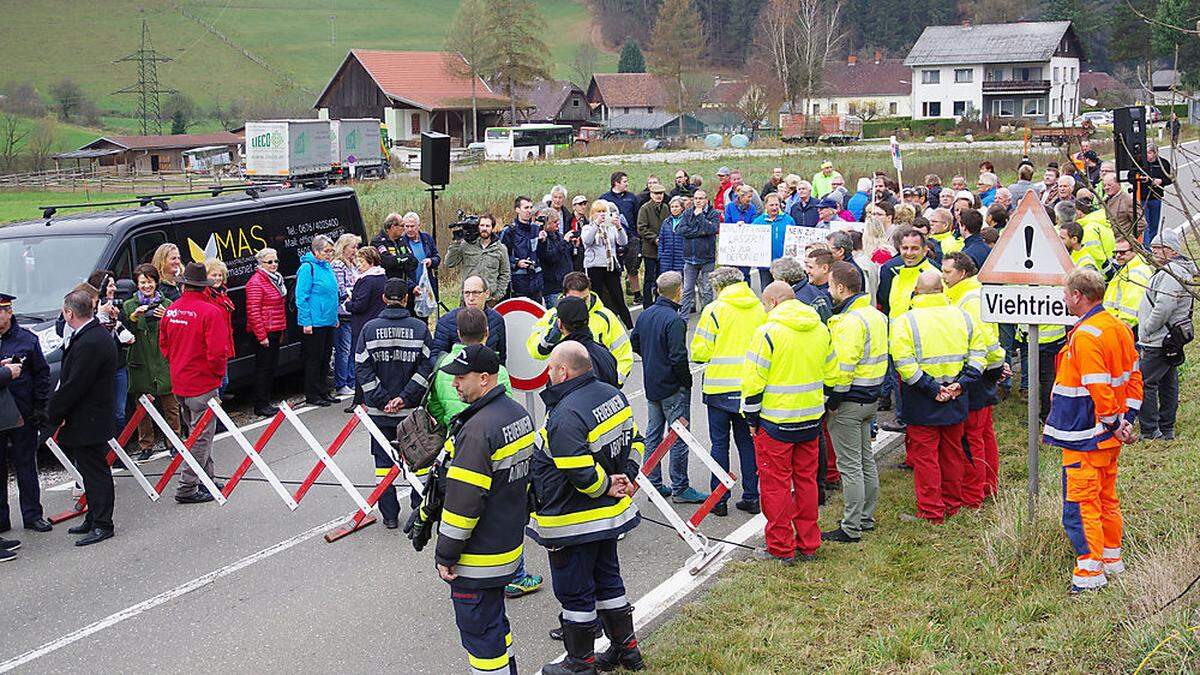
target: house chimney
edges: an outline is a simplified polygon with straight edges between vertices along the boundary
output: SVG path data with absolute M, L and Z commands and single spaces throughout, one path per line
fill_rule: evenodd
M 857 56 L 853 54 L 848 55 L 848 65 L 852 66 L 856 64 L 857 60 Z
M 874 64 L 880 64 L 882 57 L 882 53 L 880 50 L 876 50 L 874 54 Z

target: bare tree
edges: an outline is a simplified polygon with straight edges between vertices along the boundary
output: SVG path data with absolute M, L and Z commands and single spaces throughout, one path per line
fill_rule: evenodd
M 12 172 L 16 164 L 18 155 L 24 141 L 33 128 L 24 122 L 23 118 L 12 112 L 5 112 L 0 117 L 0 170 L 6 172 Z
M 848 102 L 848 112 L 859 117 L 865 122 L 869 122 L 878 118 L 881 116 L 881 106 L 877 100 L 869 99 L 858 99 Z
M 840 26 L 841 20 L 842 0 L 796 0 L 797 16 L 797 26 L 792 36 L 799 52 L 797 63 L 797 88 L 803 104 L 802 109 L 807 110 L 809 101 L 821 89 L 825 64 L 830 60 L 845 38 L 845 33 Z
M 785 101 L 794 109 L 798 93 L 801 51 L 799 42 L 797 38 L 799 5 L 798 0 L 769 0 L 768 5 L 761 10 L 756 48 L 760 59 L 765 62 L 770 72 L 774 74 Z
M 477 86 L 491 52 L 487 26 L 483 19 L 486 6 L 482 0 L 462 0 L 449 28 L 446 39 L 446 50 L 462 55 L 462 60 L 452 59 L 447 62 L 448 74 L 454 77 L 470 79 L 472 112 L 471 141 L 477 141 L 478 117 Z
M 589 85 L 598 65 L 599 51 L 591 41 L 587 40 L 579 45 L 575 53 L 572 65 L 572 73 L 575 77 L 575 83 L 585 90 Z
M 779 90 L 772 86 L 770 82 L 763 82 L 751 76 L 746 90 L 742 97 L 733 103 L 733 108 L 741 118 L 745 126 L 749 128 L 752 140 L 758 128 L 768 122 L 781 102 Z
M 26 145 L 33 171 L 43 171 L 49 168 L 49 162 L 57 146 L 54 123 L 49 119 L 44 119 L 38 122 Z
M 673 96 L 672 111 L 679 114 L 679 137 L 685 136 L 685 115 L 695 109 L 699 87 L 689 87 L 687 81 L 696 68 L 702 52 L 702 42 L 695 39 L 695 29 L 701 22 L 699 13 L 691 0 L 666 0 L 660 8 L 652 39 L 654 47 L 649 62 L 650 71 L 660 78 Z
M 243 110 L 242 103 L 236 100 L 224 103 L 218 95 L 210 111 L 211 117 L 216 120 L 225 131 L 230 131 L 242 125 L 245 121 L 245 117 Z

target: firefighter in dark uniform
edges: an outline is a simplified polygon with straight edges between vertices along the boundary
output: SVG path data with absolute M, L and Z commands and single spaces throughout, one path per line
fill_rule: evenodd
M 14 296 L 0 293 L 0 362 L 21 364 L 20 375 L 7 382 L 7 391 L 11 396 L 22 419 L 22 425 L 0 432 L 0 533 L 10 530 L 11 524 L 7 491 L 7 481 L 10 467 L 16 475 L 22 521 L 25 529 L 46 533 L 53 528 L 43 517 L 36 463 L 37 441 L 38 433 L 46 421 L 46 407 L 51 391 L 50 372 L 37 338 L 32 332 L 18 325 L 13 313 Z
M 380 233 L 371 241 L 371 245 L 378 250 L 382 259 L 382 266 L 388 278 L 398 278 L 407 279 L 413 277 L 418 263 L 410 248 L 403 241 L 403 217 L 393 212 L 385 219 Z
M 565 296 L 560 299 L 556 309 L 557 313 L 556 328 L 563 336 L 562 341 L 572 341 L 583 345 L 591 358 L 594 376 L 601 381 L 618 388 L 621 386 L 617 360 L 610 350 L 595 339 L 589 326 L 589 309 L 585 300 L 572 296 Z
M 620 573 L 617 551 L 617 537 L 637 526 L 641 519 L 630 498 L 644 447 L 627 400 L 618 389 L 597 379 L 586 347 L 570 340 L 555 347 L 547 363 L 551 385 L 541 394 L 547 409 L 541 447 L 532 460 L 532 485 L 535 508 L 528 534 L 549 551 L 554 594 L 562 606 L 561 622 L 567 654 L 565 661 L 542 667 L 545 674 L 590 673 L 613 670 L 619 665 L 634 671 L 644 666 L 634 633 L 632 611 Z M 593 624 L 599 618 L 612 645 L 603 654 L 595 656 Z
M 527 498 L 531 458 L 536 451 L 538 436 L 531 417 L 520 404 L 508 397 L 496 378 L 501 364 L 498 355 L 485 345 L 470 345 L 441 369 L 454 376 L 453 386 L 468 407 L 457 415 L 448 433 L 446 448 L 450 458 L 445 475 L 445 494 L 436 549 L 438 575 L 450 584 L 456 622 L 472 674 L 517 673 L 516 662 L 512 654 L 512 637 L 505 609 L 504 589 L 514 575 L 523 551 L 524 529 L 528 519 Z
M 411 314 L 412 287 L 406 279 L 387 279 L 383 293 L 386 307 L 378 316 L 365 324 L 358 338 L 355 355 L 356 376 L 370 417 L 387 438 L 394 438 L 399 422 L 421 403 L 430 385 L 434 363 L 431 354 L 432 339 L 426 322 Z M 394 486 L 389 486 L 377 501 L 387 529 L 397 529 L 400 509 Z M 375 462 L 377 481 L 387 475 L 396 462 L 372 435 L 370 442 Z M 414 490 L 412 502 L 415 509 L 419 497 Z

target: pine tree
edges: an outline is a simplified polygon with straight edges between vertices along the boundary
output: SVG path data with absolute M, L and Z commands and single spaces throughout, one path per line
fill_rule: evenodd
M 700 16 L 692 0 L 665 0 L 661 6 L 653 33 L 652 42 L 655 48 L 650 55 L 650 70 L 667 84 L 675 98 L 675 110 L 679 115 L 679 135 L 684 137 L 684 121 L 688 108 L 683 101 L 688 90 L 684 79 L 697 65 L 703 50 L 703 41 L 695 39 L 695 29 L 700 23 Z
M 646 66 L 645 59 L 642 52 L 637 43 L 631 40 L 627 40 L 622 47 L 619 58 L 618 73 L 642 73 L 646 72 Z
M 510 99 L 511 122 L 516 123 L 516 109 L 515 92 L 540 80 L 549 78 L 549 50 L 541 38 L 547 31 L 546 24 L 536 4 L 531 0 L 487 0 L 482 16 L 486 34 L 486 42 L 492 47 L 481 70 L 489 79 L 501 83 Z

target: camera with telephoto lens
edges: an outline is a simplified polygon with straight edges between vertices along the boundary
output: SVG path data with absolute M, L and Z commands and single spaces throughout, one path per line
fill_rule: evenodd
M 454 240 L 462 240 L 473 243 L 479 238 L 479 215 L 467 215 L 461 209 L 457 213 L 457 220 L 449 225 L 449 229 Z

